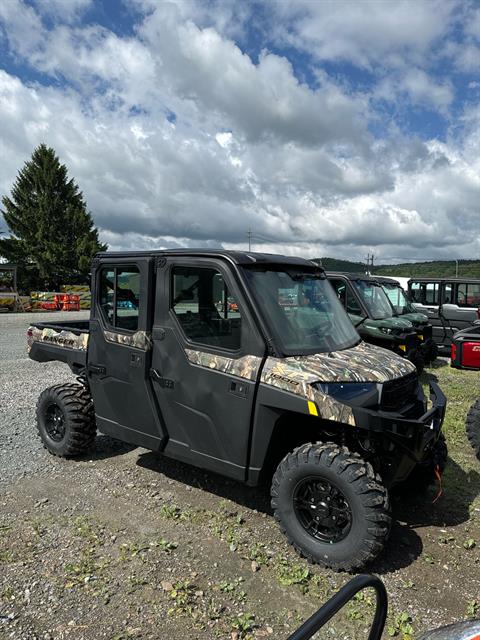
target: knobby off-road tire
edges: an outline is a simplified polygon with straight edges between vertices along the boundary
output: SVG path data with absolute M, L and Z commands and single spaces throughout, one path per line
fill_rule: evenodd
M 474 404 L 471 407 L 467 415 L 466 422 L 466 431 L 468 439 L 475 453 L 476 457 L 480 460 L 480 400 L 476 400 Z
M 288 540 L 301 555 L 311 562 L 335 569 L 349 571 L 361 568 L 379 555 L 383 548 L 390 532 L 391 519 L 388 493 L 370 464 L 366 462 L 356 453 L 332 443 L 308 443 L 287 454 L 278 466 L 273 478 L 271 490 L 271 502 L 275 517 Z M 337 520 L 333 524 L 333 515 Z M 309 518 L 311 511 L 311 524 Z
M 415 366 L 417 371 L 418 376 L 419 374 L 420 376 L 423 371 L 425 366 L 425 361 L 424 357 L 418 349 L 414 353 L 409 355 L 408 358 Z
M 425 356 L 425 363 L 429 365 L 431 364 L 437 359 L 439 351 L 438 346 L 435 342 L 432 342 L 432 343 L 428 352 Z
M 96 435 L 96 428 L 93 403 L 89 392 L 83 385 L 72 383 L 71 384 L 55 385 L 42 392 L 38 400 L 36 411 L 38 432 L 45 448 L 52 454 L 63 457 L 72 457 L 80 455 L 91 449 Z

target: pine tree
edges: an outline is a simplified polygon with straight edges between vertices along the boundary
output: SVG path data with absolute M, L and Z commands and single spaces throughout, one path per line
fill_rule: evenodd
M 39 288 L 56 291 L 63 282 L 70 284 L 87 282 L 91 259 L 96 252 L 107 249 L 99 241 L 98 234 L 81 192 L 73 179 L 69 179 L 66 166 L 61 164 L 54 150 L 42 144 L 34 150 L 31 158 L 20 171 L 12 188 L 11 197 L 2 197 L 3 210 L 1 210 L 10 234 L 9 238 L 0 238 L 0 255 L 19 266 L 19 280 L 22 290 Z

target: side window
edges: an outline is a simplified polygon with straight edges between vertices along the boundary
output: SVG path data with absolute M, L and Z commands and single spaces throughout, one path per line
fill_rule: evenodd
M 480 284 L 474 283 L 461 283 L 458 285 L 457 296 L 457 302 L 458 306 L 467 307 L 478 307 L 480 304 Z
M 171 300 L 170 307 L 177 318 L 187 338 L 192 341 L 201 344 L 229 350 L 238 350 L 241 345 L 241 316 L 237 302 L 229 291 L 221 273 L 215 269 L 200 267 L 173 267 L 171 281 Z
M 421 288 L 421 284 L 418 282 L 411 282 L 409 288 L 409 292 L 411 296 L 413 301 L 417 303 L 422 303 Z
M 361 307 L 357 299 L 349 287 L 347 287 L 346 306 L 347 313 L 354 315 L 362 316 L 365 315 L 361 308 Z
M 137 331 L 140 301 L 140 274 L 137 266 L 128 267 L 102 268 L 100 275 L 100 309 L 107 324 L 114 328 L 130 331 Z
M 337 296 L 342 305 L 342 306 L 346 307 L 346 289 L 347 291 L 346 283 L 342 280 L 329 280 L 330 283 L 334 289 Z
M 454 302 L 453 288 L 453 284 L 449 283 L 444 283 L 443 288 L 443 303 L 448 304 L 450 304 Z
M 424 294 L 425 300 L 425 304 L 430 305 L 439 305 L 439 283 L 426 283 L 425 288 Z
M 426 282 L 411 282 L 409 290 L 414 302 L 427 305 L 439 305 L 439 283 Z

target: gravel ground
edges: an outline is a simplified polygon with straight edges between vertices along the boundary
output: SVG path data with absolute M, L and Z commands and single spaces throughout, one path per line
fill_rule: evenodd
M 62 363 L 36 363 L 28 358 L 26 346 L 26 332 L 30 322 L 51 321 L 53 317 L 59 320 L 89 318 L 89 312 L 73 312 L 14 314 L 0 314 L 0 487 L 11 484 L 19 478 L 45 469 L 46 465 L 43 447 L 35 435 L 35 406 L 40 391 L 51 385 L 74 379 L 68 367 Z
M 32 320 L 86 318 L 87 313 L 0 315 L 0 640 L 82 640 L 142 638 L 177 640 L 223 638 L 234 640 L 268 637 L 285 639 L 299 623 L 347 581 L 348 576 L 308 565 L 291 550 L 275 524 L 268 505 L 268 490 L 253 489 L 98 435 L 95 452 L 76 461 L 54 458 L 43 449 L 35 433 L 35 403 L 40 392 L 49 385 L 74 379 L 67 367 L 59 363 L 36 364 L 27 357 L 25 331 Z M 423 377 L 436 376 L 449 399 L 445 429 L 451 457 L 444 478 L 445 496 L 434 503 L 435 489 L 393 497 L 395 521 L 388 547 L 369 570 L 382 576 L 390 595 L 389 636 L 409 640 L 413 633 L 480 613 L 480 467 L 466 441 L 463 424 L 466 412 L 474 397 L 480 397 L 480 376 L 476 373 L 454 371 L 441 361 Z M 351 602 L 342 616 L 317 637 L 342 639 L 362 638 L 374 607 L 372 596 Z

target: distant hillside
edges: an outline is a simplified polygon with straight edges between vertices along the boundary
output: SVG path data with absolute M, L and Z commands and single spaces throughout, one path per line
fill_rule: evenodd
M 373 273 L 386 276 L 390 275 L 402 277 L 425 276 L 443 277 L 446 276 L 455 276 L 456 272 L 456 265 L 455 261 L 427 261 L 429 262 L 407 263 L 403 263 L 391 265 L 374 265 L 373 269 Z M 364 263 L 341 260 L 325 257 L 314 260 L 320 262 L 326 270 L 335 271 L 347 271 L 364 273 L 366 268 Z M 458 260 L 458 273 L 459 277 L 465 276 L 480 278 L 480 260 Z
M 410 263 L 403 263 L 395 265 L 382 265 L 374 266 L 374 273 L 386 275 L 392 275 L 404 277 L 423 276 L 433 276 L 438 277 L 451 276 L 455 276 L 456 272 L 456 265 L 455 261 L 428 261 L 430 262 Z M 458 260 L 458 273 L 459 277 L 465 276 L 480 278 L 480 261 L 474 260 Z

